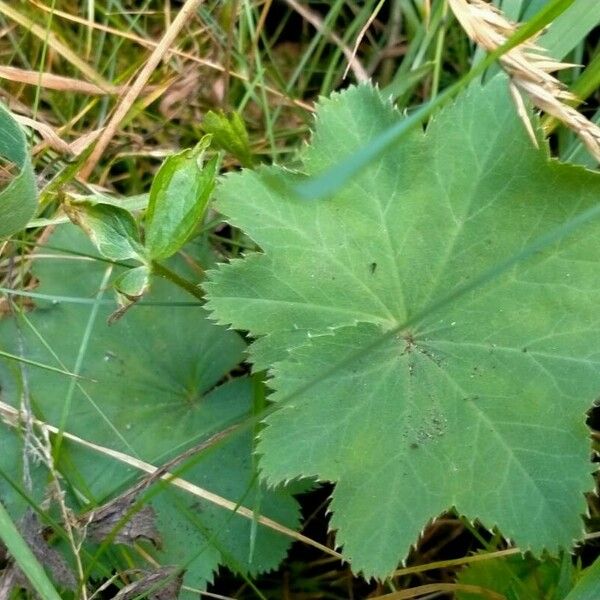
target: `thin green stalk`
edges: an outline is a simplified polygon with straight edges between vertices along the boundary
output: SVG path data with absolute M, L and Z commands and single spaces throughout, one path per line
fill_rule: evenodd
M 0 350 L 0 356 L 6 359 L 11 360 L 39 368 L 71 377 L 77 379 L 84 379 L 84 378 L 74 373 L 55 367 L 54 367 L 16 355 Z
M 255 52 L 254 57 L 257 75 L 257 79 L 259 83 L 259 92 L 264 116 L 266 132 L 273 158 L 276 156 L 276 146 L 274 134 L 274 122 L 273 117 L 266 93 L 265 88 L 264 69 L 259 52 Z M 256 35 L 256 31 L 252 9 L 249 2 L 246 0 L 244 3 L 244 10 L 246 15 L 246 19 L 249 27 L 250 39 L 254 39 Z
M 152 263 L 152 272 L 158 276 L 168 280 L 189 293 L 197 299 L 203 302 L 204 300 L 204 292 L 195 284 L 179 275 L 174 271 L 162 264 L 154 261 Z
M 443 0 L 443 5 L 441 21 L 441 25 L 437 37 L 434 58 L 434 62 L 432 78 L 431 97 L 433 99 L 438 95 L 443 58 L 442 57 L 444 47 L 445 39 L 448 10 L 448 5 L 447 0 Z
M 95 298 L 95 301 L 91 308 L 88 320 L 81 341 L 75 363 L 74 370 L 75 374 L 79 376 L 91 337 L 93 328 L 101 305 L 101 301 L 113 267 L 108 267 L 100 283 L 99 290 Z M 57 434 L 56 443 L 53 449 L 53 457 L 56 464 L 59 460 L 64 431 L 66 427 L 76 386 L 76 379 L 71 379 L 69 384 L 62 409 L 59 424 L 59 433 Z

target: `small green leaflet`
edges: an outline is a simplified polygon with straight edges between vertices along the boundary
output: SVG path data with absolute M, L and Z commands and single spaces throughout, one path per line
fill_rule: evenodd
M 0 237 L 6 237 L 22 229 L 33 215 L 37 205 L 37 193 L 34 173 L 29 156 L 25 136 L 21 128 L 9 111 L 0 102 L 0 178 L 4 181 L 11 180 L 5 185 L 0 185 Z
M 122 294 L 131 300 L 141 297 L 149 288 L 150 274 L 149 268 L 144 265 L 127 270 L 114 281 L 114 286 L 118 293 Z
M 137 260 L 144 261 L 146 254 L 141 241 L 138 225 L 132 214 L 124 208 L 112 204 L 94 203 L 85 201 L 64 205 L 65 210 L 73 222 L 83 229 L 97 248 L 101 255 L 113 261 Z
M 204 164 L 204 154 L 210 144 L 210 136 L 204 136 L 195 148 L 182 151 L 167 158 L 161 166 L 152 183 L 146 215 L 146 235 L 145 244 L 151 259 L 164 259 L 176 253 L 190 237 L 203 217 L 214 187 L 217 170 L 218 158 L 214 157 Z
M 238 112 L 234 112 L 228 115 L 221 111 L 217 112 L 212 111 L 208 111 L 204 117 L 202 124 L 203 130 L 212 135 L 214 144 L 222 148 L 237 158 L 242 166 L 247 167 L 252 166 L 254 162 L 250 145 L 249 137 L 244 122 Z
M 475 84 L 431 120 L 426 132 L 411 131 L 328 200 L 312 202 L 282 195 L 271 183 L 279 179 L 291 187 L 336 165 L 400 121 L 401 117 L 370 85 L 355 87 L 319 103 L 312 143 L 305 154 L 303 175 L 272 167 L 228 176 L 219 190 L 217 207 L 232 224 L 246 232 L 264 250 L 218 267 L 205 287 L 214 318 L 259 337 L 250 355 L 262 367 L 272 362 L 273 401 L 283 403 L 267 420 L 258 445 L 262 473 L 269 483 L 314 476 L 337 483 L 331 503 L 333 530 L 354 570 L 369 576 L 388 576 L 405 556 L 426 523 L 451 507 L 490 528 L 495 527 L 521 547 L 537 553 L 569 546 L 583 534 L 584 492 L 593 487 L 585 414 L 600 391 L 600 243 L 600 224 L 593 221 L 503 271 L 490 280 L 430 313 L 426 309 L 596 204 L 600 193 L 599 174 L 548 159 L 548 148 L 534 149 L 512 105 L 503 75 L 483 87 Z M 381 339 L 410 319 L 414 325 Z M 366 347 L 360 358 L 345 359 Z M 334 374 L 327 371 L 343 362 Z

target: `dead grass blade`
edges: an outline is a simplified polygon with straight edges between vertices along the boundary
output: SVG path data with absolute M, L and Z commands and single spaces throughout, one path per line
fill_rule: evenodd
M 65 439 L 135 468 L 151 475 L 126 493 L 136 492 L 147 486 L 148 482 L 159 478 L 178 488 L 250 520 L 255 520 L 260 524 L 287 537 L 311 546 L 325 553 L 338 559 L 343 559 L 339 553 L 267 517 L 260 515 L 256 515 L 254 511 L 237 503 L 217 495 L 181 478 L 175 476 L 163 467 L 158 467 L 121 452 L 92 443 L 68 432 L 63 431 L 61 436 Z M 22 419 L 21 412 L 9 405 L 0 401 L 0 419 L 12 427 L 18 427 Z M 52 434 L 58 434 L 60 429 L 34 418 L 35 425 Z M 169 464 L 170 465 L 181 460 L 180 456 Z M 225 433 L 221 432 L 215 436 L 224 437 Z M 189 452 L 184 455 L 188 456 Z
M 296 0 L 284 0 L 288 5 L 327 38 L 337 45 L 347 59 L 349 68 L 353 73 L 358 82 L 369 81 L 369 75 L 356 57 L 354 53 L 343 41 L 336 33 L 328 29 L 320 16 Z
M 427 584 L 383 595 L 372 597 L 375 600 L 406 600 L 432 594 L 448 593 L 461 592 L 478 595 L 478 597 L 485 598 L 489 600 L 506 600 L 505 596 L 484 587 L 476 585 L 452 583 L 435 583 L 431 584 Z
M 163 58 L 182 30 L 193 17 L 202 0 L 187 0 L 175 18 L 168 27 L 159 43 L 152 52 L 130 87 L 120 101 L 105 128 L 102 132 L 91 154 L 84 164 L 79 176 L 84 180 L 88 178 L 101 158 L 122 122 Z
M 120 86 L 101 87 L 95 84 L 73 78 L 57 75 L 51 73 L 28 70 L 7 66 L 0 66 L 0 78 L 6 80 L 58 91 L 73 92 L 88 95 L 113 95 L 121 93 L 124 88 Z
M 100 31 L 132 41 L 146 48 L 155 48 L 159 44 L 152 40 L 146 39 L 130 32 L 124 31 L 105 25 L 98 23 L 58 10 L 53 10 L 49 7 L 36 0 L 29 0 L 31 4 L 47 12 L 52 11 L 53 15 L 62 19 L 82 25 L 92 29 Z M 226 73 L 233 78 L 249 83 L 250 79 L 248 76 L 228 69 L 224 66 L 214 61 L 197 56 L 188 52 L 182 51 L 176 48 L 169 48 L 166 54 L 177 56 L 222 73 Z M 279 91 L 269 86 L 264 86 L 264 90 L 271 95 L 276 97 L 287 104 L 296 106 L 305 110 L 312 112 L 315 110 L 312 104 L 296 99 L 291 98 Z

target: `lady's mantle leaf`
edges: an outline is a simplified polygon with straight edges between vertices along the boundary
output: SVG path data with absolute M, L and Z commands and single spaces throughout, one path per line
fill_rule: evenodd
M 314 475 L 337 482 L 332 502 L 332 524 L 352 566 L 368 575 L 386 576 L 393 570 L 428 521 L 449 507 L 500 530 L 522 547 L 538 551 L 569 545 L 582 534 L 583 492 L 593 486 L 585 414 L 600 389 L 600 243 L 600 224 L 593 222 L 555 243 L 431 314 L 426 308 L 596 203 L 600 194 L 599 175 L 549 160 L 546 150 L 533 148 L 511 104 L 504 79 L 498 77 L 484 88 L 474 87 L 430 123 L 426 133 L 413 132 L 358 175 L 337 195 L 318 204 L 279 196 L 265 182 L 270 177 L 301 177 L 276 169 L 231 175 L 221 188 L 218 209 L 257 241 L 264 251 L 221 267 L 206 286 L 211 310 L 219 320 L 263 336 L 252 356 L 260 363 L 279 360 L 273 372 L 274 401 L 285 402 L 285 408 L 269 416 L 259 444 L 263 474 L 271 482 Z M 312 176 L 359 149 L 401 117 L 371 88 L 363 85 L 320 103 L 316 131 L 305 161 L 306 172 Z M 327 375 L 329 369 L 362 347 L 371 349 Z M 416 324 L 374 346 L 384 333 L 399 328 L 409 319 Z
M 19 334 L 13 318 L 0 321 L 0 347 L 17 354 L 21 334 L 24 356 L 44 363 L 74 365 L 81 350 L 84 354 L 81 371 L 82 378 L 74 388 L 65 430 L 89 441 L 158 465 L 250 413 L 252 401 L 252 386 L 249 378 L 222 379 L 241 360 L 245 345 L 238 335 L 208 322 L 204 309 L 187 305 L 189 298 L 170 283 L 157 279 L 145 305 L 136 305 L 119 321 L 110 327 L 105 320 L 115 307 L 112 303 L 100 305 L 87 346 L 80 350 L 90 316 L 90 306 L 51 298 L 56 297 L 94 298 L 103 285 L 107 263 L 75 258 L 69 252 L 90 254 L 94 251 L 82 232 L 70 225 L 58 228 L 49 242 L 53 247 L 66 249 L 66 253 L 35 262 L 34 274 L 41 283 L 37 291 L 48 296 L 47 300 L 39 299 L 28 320 L 32 327 L 22 323 Z M 187 567 L 186 585 L 202 587 L 220 563 L 227 562 L 232 568 L 253 573 L 276 568 L 290 544 L 286 538 L 262 527 L 257 530 L 253 555 L 252 522 L 193 495 L 168 488 L 152 500 L 163 545 L 158 558 L 166 564 Z M 297 504 L 286 491 L 259 489 L 254 474 L 251 435 L 240 435 L 205 454 L 181 474 L 187 480 L 207 490 L 247 506 L 291 527 L 297 523 Z M 65 441 L 61 450 L 62 475 L 97 505 L 123 492 L 138 479 L 139 473 L 108 457 Z M 70 390 L 68 378 L 39 369 L 29 369 L 26 377 L 37 416 L 54 425 L 61 423 Z M 0 422 L 0 471 L 21 482 L 23 452 L 8 427 Z M 1 400 L 18 405 L 21 395 L 21 373 L 14 363 L 0 361 Z M 24 504 L 5 482 L 0 484 L 0 496 L 15 517 Z M 44 482 L 40 475 L 34 494 L 44 493 Z

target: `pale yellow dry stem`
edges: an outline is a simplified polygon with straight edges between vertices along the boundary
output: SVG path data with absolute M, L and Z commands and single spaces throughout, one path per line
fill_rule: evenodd
M 265 25 L 268 14 L 274 1 L 275 0 L 266 0 L 262 8 L 256 27 L 254 35 L 252 41 L 252 47 L 256 50 L 258 43 L 259 39 Z
M 406 600 L 426 595 L 443 593 L 462 592 L 473 594 L 489 600 L 506 600 L 505 596 L 489 589 L 478 585 L 451 583 L 435 583 L 431 584 L 427 584 L 383 595 L 371 597 L 374 600 Z
M 594 158 L 600 162 L 600 128 L 586 118 L 573 107 L 564 102 L 576 100 L 551 73 L 560 69 L 574 66 L 550 59 L 541 47 L 537 46 L 534 38 L 525 42 L 503 54 L 499 60 L 501 66 L 511 79 L 511 92 L 516 103 L 519 115 L 524 122 L 530 137 L 535 141 L 535 134 L 526 114 L 520 92 L 525 93 L 536 107 L 557 119 L 576 133 Z M 491 53 L 504 44 L 516 30 L 517 25 L 508 20 L 496 7 L 482 0 L 447 0 L 460 24 L 471 39 Z
M 49 146 L 60 153 L 70 155 L 72 151 L 68 143 L 61 139 L 60 137 L 50 125 L 41 122 L 25 116 L 15 114 L 15 119 L 24 126 L 32 129 L 39 133 Z
M 352 59 L 354 60 L 358 51 L 361 42 L 369 28 L 377 16 L 383 5 L 386 0 L 381 0 L 372 12 L 364 26 L 361 29 L 355 41 L 352 51 Z M 343 74 L 343 79 L 346 79 L 348 72 L 351 67 L 351 61 L 348 61 L 346 68 Z
M 122 576 L 121 573 L 117 573 L 112 576 L 93 592 L 93 593 L 88 600 L 93 600 L 97 596 L 105 590 L 112 586 L 113 583 Z
M 399 569 L 394 572 L 394 577 L 399 577 L 411 574 L 420 573 L 425 571 L 469 564 L 476 562 L 509 556 L 523 553 L 519 548 L 512 548 L 503 550 L 477 554 L 461 558 L 434 562 L 420 565 L 416 565 Z
M 117 86 L 101 87 L 95 84 L 80 80 L 68 77 L 56 75 L 51 73 L 28 70 L 7 66 L 0 66 L 0 78 L 15 82 L 38 86 L 42 88 L 60 91 L 73 92 L 88 95 L 114 95 L 122 93 L 126 89 L 122 86 Z
M 190 20 L 192 20 L 195 13 L 202 0 L 186 0 L 186 1 L 158 44 L 154 49 L 132 84 L 120 101 L 108 123 L 99 138 L 92 152 L 80 172 L 80 177 L 84 180 L 88 178 L 99 161 L 137 98 L 179 34 Z
M 80 136 L 80 137 L 69 143 L 69 146 L 73 155 L 78 156 L 88 148 L 101 134 L 104 128 L 100 128 L 95 130 L 90 131 Z
M 184 585 L 182 588 L 183 590 L 190 591 L 197 594 L 201 597 L 205 597 L 214 599 L 219 600 L 236 600 L 234 597 L 226 596 L 210 592 L 204 591 L 189 587 Z
M 255 520 L 262 525 L 283 535 L 311 546 L 339 559 L 343 558 L 339 553 L 267 517 L 256 515 L 254 511 L 202 488 L 192 483 L 166 472 L 161 478 L 170 484 L 189 493 L 242 516 L 250 520 Z M 62 437 L 79 445 L 93 450 L 99 453 L 151 475 L 159 469 L 151 464 L 116 450 L 95 444 L 68 432 L 62 431 Z M 0 416 L 5 423 L 12 427 L 17 427 L 21 418 L 20 412 L 12 406 L 0 401 Z M 45 431 L 55 434 L 59 434 L 59 429 L 55 427 L 37 419 L 33 419 L 33 423 Z
M 43 141 L 35 146 L 31 151 L 34 155 L 48 146 L 60 154 L 71 156 L 76 156 L 82 152 L 99 137 L 103 129 L 93 130 L 78 138 L 72 142 L 67 142 L 62 139 L 57 131 L 51 126 L 46 123 L 19 114 L 13 113 L 16 120 L 22 125 L 32 129 L 40 135 Z

